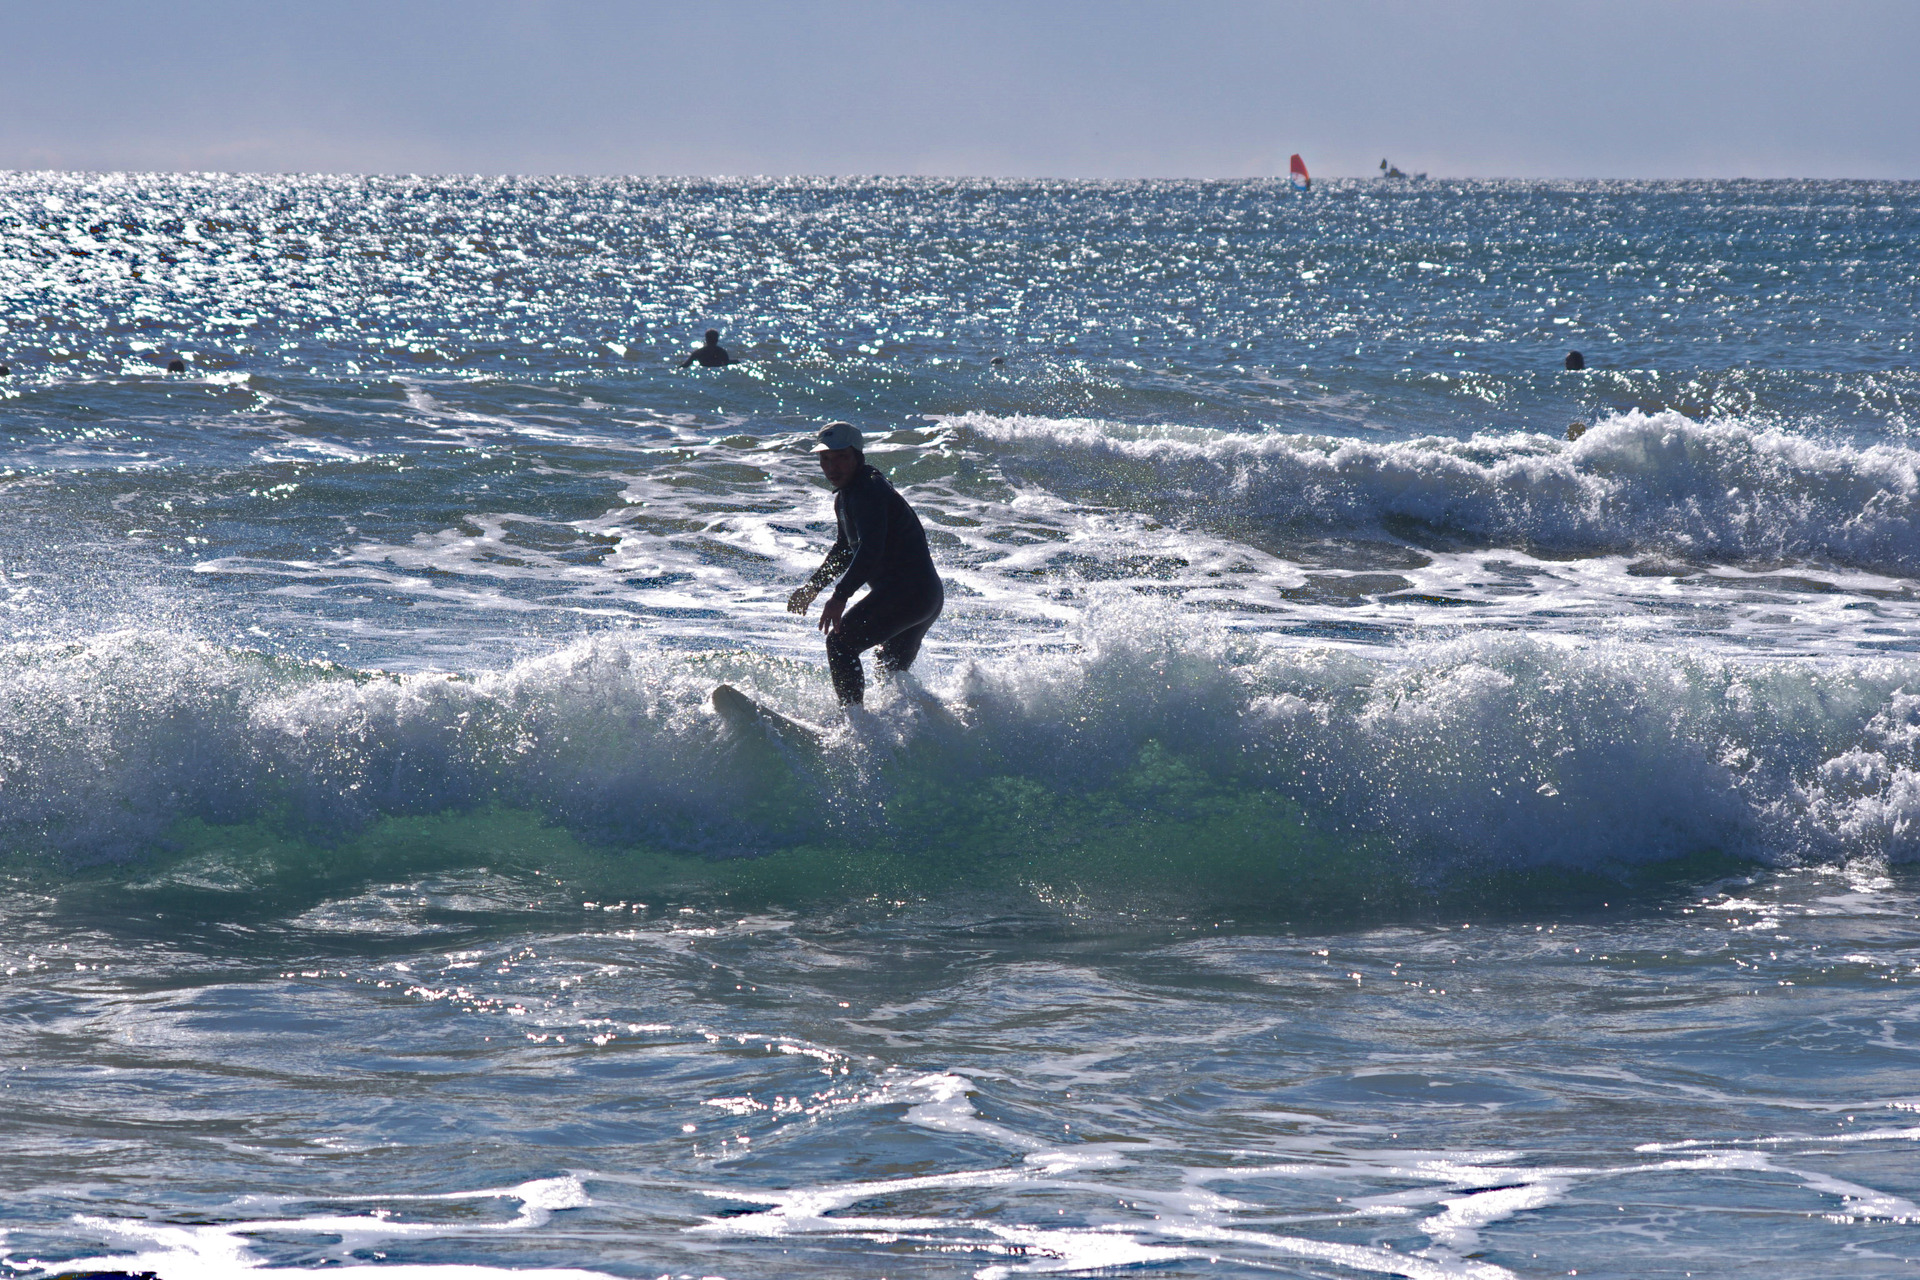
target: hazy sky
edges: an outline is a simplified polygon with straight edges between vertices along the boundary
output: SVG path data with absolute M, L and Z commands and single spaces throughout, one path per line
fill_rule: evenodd
M 0 168 L 648 174 L 940 174 L 1084 177 L 1225 177 L 1280 174 L 1297 150 L 1319 176 L 1370 174 L 1382 157 L 1439 176 L 1788 176 L 1920 178 L 1920 0 L 1341 0 L 1325 3 L 1133 0 L 721 0 L 708 4 L 594 0 L 61 0 L 0 0 Z

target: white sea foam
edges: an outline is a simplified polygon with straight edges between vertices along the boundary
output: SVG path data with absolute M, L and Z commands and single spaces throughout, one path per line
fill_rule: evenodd
M 1632 413 L 1604 420 L 1575 444 L 1532 433 L 1390 441 L 975 415 L 876 436 L 873 454 L 920 510 L 951 592 L 928 653 L 1015 649 L 1076 625 L 1090 605 L 1144 593 L 1241 629 L 1319 644 L 1382 645 L 1411 634 L 1482 629 L 1638 639 L 1740 655 L 1840 655 L 1920 648 L 1912 451 L 1890 445 L 1854 448 L 1731 423 Z M 419 670 L 469 650 L 491 663 L 528 653 L 525 633 L 625 625 L 686 646 L 737 644 L 812 657 L 819 640 L 784 602 L 831 541 L 831 506 L 796 432 L 694 432 L 666 420 L 612 424 L 572 403 L 550 415 L 500 406 L 450 407 L 417 385 L 403 414 L 388 413 L 374 437 L 426 462 L 391 479 L 400 507 L 418 503 L 427 520 L 340 525 L 330 510 L 308 513 L 310 554 L 221 542 L 195 564 L 198 588 L 221 593 L 259 634 L 311 653 L 315 639 L 373 649 L 384 664 Z M 333 438 L 278 401 L 234 428 L 246 464 L 352 469 L 379 466 L 367 440 Z M 468 481 L 454 461 L 511 471 L 519 439 L 588 456 L 561 508 L 481 485 L 450 522 L 438 487 Z M 14 613 L 60 635 L 74 614 L 99 617 L 103 602 L 75 600 L 63 573 L 11 565 Z M 261 492 L 276 502 L 315 482 L 304 477 Z M 111 567 L 147 544 L 100 550 Z
M 1235 521 L 1278 532 L 1374 530 L 1401 522 L 1414 529 L 1494 545 L 1579 553 L 1674 554 L 1737 562 L 1808 558 L 1906 574 L 1920 566 L 1920 452 L 1899 446 L 1844 447 L 1732 422 L 1695 422 L 1673 411 L 1649 415 L 1635 411 L 1602 419 L 1574 443 L 1529 433 L 1423 438 L 1401 441 L 1130 426 L 1091 421 L 965 415 L 948 420 L 963 435 L 997 454 L 1003 469 L 1062 494 L 1093 496 L 1127 507 L 1144 503 L 1211 522 Z
M 73 1220 L 77 1231 L 132 1251 L 64 1260 L 52 1265 L 8 1258 L 11 1267 L 52 1275 L 85 1271 L 150 1272 L 164 1280 L 222 1280 L 282 1272 L 306 1273 L 322 1267 L 274 1267 L 255 1250 L 249 1236 L 287 1234 L 330 1237 L 336 1242 L 321 1263 L 366 1263 L 364 1255 L 391 1241 L 417 1242 L 531 1231 L 546 1225 L 555 1211 L 584 1207 L 591 1202 L 577 1177 L 535 1180 L 515 1187 L 443 1194 L 366 1197 L 384 1204 L 467 1201 L 512 1200 L 519 1206 L 512 1219 L 487 1221 L 463 1220 L 456 1225 L 407 1220 L 384 1209 L 366 1214 L 319 1213 L 278 1218 L 243 1218 L 215 1224 L 187 1225 L 79 1215 Z M 404 1280 L 499 1280 L 502 1276 L 534 1280 L 598 1280 L 606 1273 L 572 1268 L 517 1268 L 467 1264 L 413 1264 L 380 1265 L 379 1275 Z
M 1443 1211 L 1421 1221 L 1419 1227 L 1439 1246 L 1458 1256 L 1466 1256 L 1478 1249 L 1481 1229 L 1521 1213 L 1546 1207 L 1562 1199 L 1571 1184 L 1571 1179 L 1549 1175 L 1536 1177 L 1520 1185 L 1476 1191 L 1442 1200 Z
M 1920 692 L 1920 667 L 1906 660 L 1758 664 L 1683 657 L 1632 644 L 1585 647 L 1491 635 L 1410 647 L 1383 661 L 1336 650 L 1264 649 L 1166 612 L 1092 618 L 1070 651 L 978 660 L 928 675 L 940 704 L 900 687 L 880 690 L 866 731 L 843 728 L 822 757 L 745 747 L 705 707 L 706 691 L 724 679 L 821 723 L 837 719 L 816 667 L 731 653 L 692 655 L 611 638 L 584 641 L 492 674 L 393 676 L 263 658 L 176 634 L 121 632 L 66 646 L 15 646 L 0 663 L 0 795 L 10 840 L 82 861 L 139 858 L 179 819 L 270 824 L 297 838 L 332 840 L 379 819 L 505 806 L 529 810 L 597 841 L 689 852 L 760 853 L 813 841 L 948 848 L 965 857 L 997 857 L 1004 840 L 1081 839 L 1107 821 L 1072 807 L 1088 795 L 1177 825 L 1193 804 L 1295 804 L 1313 827 L 1397 856 L 1416 880 L 1541 866 L 1597 871 L 1711 852 L 1774 864 L 1920 856 Z M 1057 800 L 1011 811 L 1011 784 Z

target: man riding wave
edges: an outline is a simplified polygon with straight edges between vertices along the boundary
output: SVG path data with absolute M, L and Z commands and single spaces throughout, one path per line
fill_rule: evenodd
M 917 655 L 923 638 L 942 612 L 945 591 L 931 558 L 924 529 L 915 513 L 879 470 L 865 462 L 863 436 L 852 424 L 834 421 L 816 433 L 816 453 L 823 473 L 834 490 L 838 536 L 820 568 L 788 598 L 788 611 L 803 615 L 827 584 L 839 579 L 821 612 L 819 628 L 825 634 L 829 666 L 836 694 L 843 706 L 862 703 L 865 683 L 859 655 L 877 645 L 879 667 L 890 672 L 906 671 Z M 850 597 L 864 584 L 869 594 L 849 608 Z

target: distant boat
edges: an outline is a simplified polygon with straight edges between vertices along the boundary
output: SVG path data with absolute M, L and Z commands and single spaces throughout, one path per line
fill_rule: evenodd
M 1308 191 L 1311 185 L 1311 179 L 1306 166 L 1301 156 L 1296 153 L 1291 156 L 1290 163 L 1290 176 L 1292 185 L 1295 190 L 1303 192 Z
M 1379 167 L 1381 171 L 1379 175 L 1380 179 L 1396 179 L 1416 181 L 1424 181 L 1428 175 L 1424 172 L 1409 174 L 1403 172 L 1396 166 L 1390 165 L 1387 159 L 1383 158 Z

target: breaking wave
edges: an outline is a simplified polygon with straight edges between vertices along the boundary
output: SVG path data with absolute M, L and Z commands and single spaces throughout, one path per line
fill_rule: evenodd
M 1920 451 L 1892 445 L 1860 447 L 1818 443 L 1784 431 L 1635 411 L 1602 419 L 1575 442 L 1532 432 L 1392 441 L 1288 434 L 1255 435 L 1179 427 L 1132 427 L 1094 421 L 967 415 L 948 420 L 958 432 L 995 453 L 1007 475 L 1064 494 L 1136 510 L 1144 503 L 1178 517 L 1284 535 L 1382 531 L 1568 554 L 1660 554 L 1734 562 L 1814 560 L 1903 574 L 1920 564 Z
M 1417 646 L 1387 657 L 1264 649 L 1159 613 L 1092 618 L 1075 650 L 963 664 L 924 689 L 899 683 L 852 723 L 838 720 L 822 675 L 810 665 L 740 653 L 687 654 L 603 636 L 488 675 L 394 675 L 276 659 L 175 634 L 123 630 L 65 646 L 13 647 L 0 662 L 0 834 L 16 868 L 125 877 L 196 859 L 201 882 L 244 889 L 297 849 L 304 874 L 397 875 L 389 859 L 437 858 L 537 866 L 560 857 L 591 860 L 611 891 L 680 885 L 784 897 L 911 892 L 951 885 L 1020 885 L 1059 895 L 1225 900 L 1284 912 L 1384 908 L 1467 892 L 1619 885 L 1670 866 L 1920 859 L 1920 663 L 1891 659 L 1832 665 L 1708 661 L 1627 645 L 1579 648 L 1533 639 L 1488 636 Z M 823 751 L 728 727 L 707 708 L 707 691 L 726 679 L 795 714 L 837 722 Z

